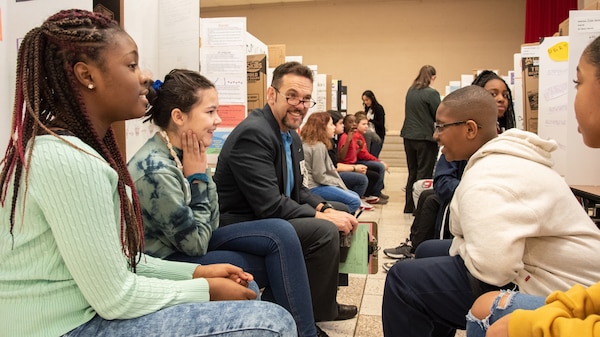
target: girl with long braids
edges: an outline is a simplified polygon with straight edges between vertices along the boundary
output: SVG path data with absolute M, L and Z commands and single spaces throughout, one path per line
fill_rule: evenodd
M 146 114 L 146 118 L 161 129 L 130 158 L 128 167 L 139 196 L 144 221 L 145 253 L 159 258 L 203 264 L 230 263 L 251 273 L 260 287 L 264 289 L 262 298 L 280 304 L 292 314 L 296 322 L 299 336 L 327 336 L 315 325 L 310 295 L 309 282 L 299 237 L 290 223 L 282 219 L 265 219 L 242 222 L 219 228 L 219 206 L 215 184 L 211 176 L 207 160 L 207 148 L 211 145 L 214 132 L 222 121 L 218 113 L 219 102 L 218 94 L 213 83 L 196 71 L 175 69 L 165 76 L 164 81 L 156 80 L 150 89 L 148 97 L 152 106 Z
M 296 336 L 296 325 L 288 312 L 275 304 L 258 301 L 240 301 L 255 298 L 257 294 L 246 286 L 254 278 L 239 267 L 226 264 L 208 266 L 159 260 L 143 254 L 142 219 L 137 194 L 117 145 L 111 123 L 143 116 L 146 110 L 149 79 L 139 70 L 137 45 L 114 21 L 98 13 L 72 9 L 59 12 L 28 33 L 22 41 L 18 55 L 15 99 L 10 141 L 0 170 L 0 336 L 192 336 L 212 332 L 211 336 L 256 335 Z

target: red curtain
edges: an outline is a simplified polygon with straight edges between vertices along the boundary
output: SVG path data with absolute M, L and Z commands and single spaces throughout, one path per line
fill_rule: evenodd
M 540 38 L 551 36 L 558 31 L 558 25 L 563 21 L 569 17 L 569 10 L 574 10 L 578 9 L 577 0 L 526 0 L 526 9 L 525 30 L 524 43 L 539 42 Z

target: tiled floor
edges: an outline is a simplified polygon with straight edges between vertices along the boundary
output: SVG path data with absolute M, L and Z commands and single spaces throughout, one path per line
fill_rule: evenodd
M 381 264 L 393 260 L 386 257 L 380 249 L 378 256 L 379 267 L 377 274 L 361 275 L 350 274 L 349 279 L 349 286 L 340 288 L 338 292 L 338 302 L 346 304 L 353 304 L 359 306 L 359 314 L 357 318 L 345 321 L 319 323 L 320 327 L 328 333 L 330 337 L 375 337 L 384 336 L 381 321 L 381 309 L 384 283 L 386 275 L 385 271 L 381 268 Z M 385 184 L 386 188 L 384 192 L 390 196 L 389 203 L 385 205 L 376 205 L 375 210 L 363 213 L 359 219 L 378 222 L 378 238 L 381 249 L 396 246 L 408 236 L 413 217 L 403 213 L 404 202 L 405 198 L 402 188 L 406 183 L 407 173 L 405 168 L 390 168 L 390 173 L 386 173 Z M 464 337 L 464 331 L 458 331 L 456 337 Z

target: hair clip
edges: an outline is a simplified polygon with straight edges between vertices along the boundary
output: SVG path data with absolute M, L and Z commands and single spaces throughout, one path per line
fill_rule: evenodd
M 159 80 L 155 80 L 152 85 L 153 89 L 156 91 L 157 91 L 162 87 L 163 83 L 163 82 Z

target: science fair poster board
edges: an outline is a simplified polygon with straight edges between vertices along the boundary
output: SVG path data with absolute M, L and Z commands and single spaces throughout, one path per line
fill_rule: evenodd
M 569 64 L 568 62 L 569 36 L 558 36 L 556 37 L 546 37 L 541 43 L 539 49 L 539 91 L 538 102 L 539 106 L 538 117 L 538 135 L 543 138 L 556 140 L 559 148 L 552 153 L 552 158 L 554 162 L 554 169 L 564 177 L 566 173 L 567 157 L 566 148 L 567 136 L 568 98 L 568 87 L 573 85 L 572 79 L 569 76 Z
M 0 62 L 0 150 L 3 156 L 8 142 L 11 124 L 15 90 L 16 62 L 19 43 L 27 32 L 33 28 L 40 26 L 45 19 L 62 9 L 69 8 L 79 8 L 88 10 L 92 10 L 92 0 L 56 0 L 48 1 L 36 0 L 26 1 L 0 0 L 0 53 L 1 59 L 6 61 Z
M 248 75 L 247 44 L 246 40 L 247 34 L 245 17 L 232 17 L 228 18 L 202 18 L 200 22 L 200 35 L 202 43 L 200 50 L 201 73 L 214 83 L 218 92 L 220 105 L 218 112 L 223 121 L 217 130 L 218 134 L 213 140 L 213 144 L 208 150 L 208 160 L 209 164 L 215 164 L 222 145 L 235 125 L 245 118 L 247 111 L 248 87 Z
M 513 56 L 513 68 L 514 76 L 511 90 L 513 98 L 513 107 L 515 115 L 516 127 L 520 129 L 524 129 L 523 103 L 522 70 L 522 66 L 521 59 L 522 57 L 520 53 L 515 53 Z
M 600 150 L 596 149 L 592 149 L 585 146 L 580 135 L 577 130 L 577 123 L 574 112 L 574 100 L 576 92 L 574 85 L 568 85 L 567 134 L 566 152 L 567 154 L 566 162 L 567 164 L 565 178 L 568 184 L 573 185 L 600 185 L 600 174 L 598 174 L 598 168 L 600 165 Z M 581 55 L 586 46 L 600 34 L 600 11 L 592 10 L 581 10 L 579 11 L 570 11 L 569 24 L 569 50 L 568 54 L 569 74 L 569 81 L 576 79 L 576 69 Z
M 165 1 L 153 0 L 126 0 L 124 4 L 124 28 L 137 43 L 140 56 L 140 68 L 154 80 L 159 80 L 163 81 L 166 74 L 174 68 L 199 70 L 199 50 L 198 46 L 199 28 L 199 2 L 192 0 Z M 143 144 L 160 129 L 150 122 L 143 123 L 144 118 L 130 120 L 125 123 L 126 141 L 126 156 L 128 161 Z M 198 15 L 190 15 L 190 13 L 198 13 Z

